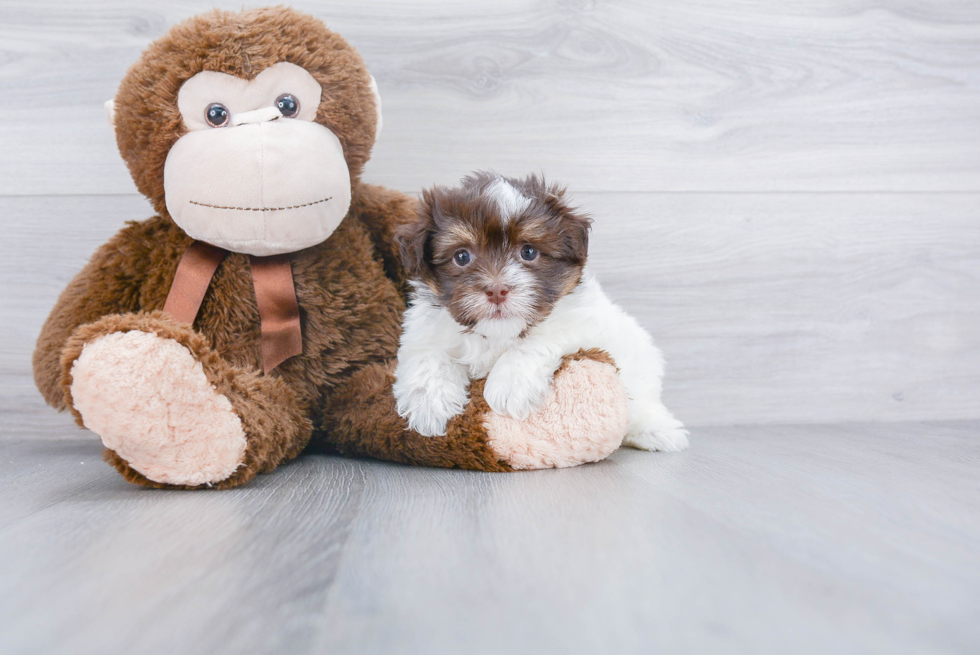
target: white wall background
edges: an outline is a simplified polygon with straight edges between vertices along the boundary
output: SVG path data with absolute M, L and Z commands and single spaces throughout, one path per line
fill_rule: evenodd
M 371 2 L 340 0 L 291 4 L 323 19 L 359 49 L 380 84 L 386 127 L 363 179 L 413 193 L 432 183 L 452 183 L 472 169 L 490 167 L 511 175 L 537 170 L 568 184 L 575 199 L 596 217 L 592 261 L 610 293 L 649 327 L 667 355 L 666 400 L 678 416 L 693 426 L 714 424 L 924 420 L 980 417 L 980 2 L 838 0 L 790 2 L 778 0 L 625 1 L 545 0 Z M 150 216 L 117 153 L 101 107 L 144 47 L 176 21 L 215 6 L 241 8 L 242 2 L 0 1 L 0 412 L 4 434 L 62 436 L 73 433 L 66 419 L 44 409 L 30 377 L 32 342 L 58 293 L 96 247 L 124 223 Z

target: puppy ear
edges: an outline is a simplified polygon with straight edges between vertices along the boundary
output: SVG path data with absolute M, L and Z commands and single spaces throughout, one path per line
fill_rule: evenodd
M 419 205 L 416 219 L 412 222 L 401 225 L 395 235 L 399 248 L 401 261 L 406 273 L 409 278 L 423 278 L 431 274 L 431 267 L 428 258 L 429 241 L 434 223 L 433 213 L 434 209 L 434 198 L 432 192 L 424 190 Z
M 562 246 L 565 258 L 584 266 L 588 256 L 589 234 L 592 222 L 591 217 L 570 206 L 565 199 L 565 189 L 557 185 L 551 185 L 547 190 L 545 201 L 548 206 L 559 217 Z

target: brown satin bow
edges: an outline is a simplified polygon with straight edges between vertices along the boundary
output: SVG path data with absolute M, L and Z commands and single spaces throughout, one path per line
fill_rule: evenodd
M 261 325 L 261 349 L 264 373 L 268 373 L 291 356 L 302 354 L 302 337 L 299 313 L 289 254 L 262 257 L 249 256 Z M 164 306 L 164 311 L 180 322 L 193 324 L 217 268 L 227 255 L 228 251 L 200 241 L 195 241 L 187 249 L 179 262 L 173 282 Z

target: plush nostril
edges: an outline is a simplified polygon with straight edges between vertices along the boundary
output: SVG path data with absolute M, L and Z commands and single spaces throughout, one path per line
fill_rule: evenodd
M 276 106 L 267 107 L 242 113 L 237 115 L 233 115 L 230 121 L 230 126 L 235 126 L 273 121 L 282 117 L 282 114 Z

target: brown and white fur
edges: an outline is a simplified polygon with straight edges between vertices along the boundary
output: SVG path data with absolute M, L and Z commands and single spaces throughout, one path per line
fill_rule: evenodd
M 637 321 L 608 299 L 593 276 L 585 271 L 591 220 L 565 204 L 564 190 L 533 175 L 520 180 L 480 172 L 463 179 L 461 187 L 425 190 L 417 222 L 404 226 L 400 236 L 402 260 L 413 286 L 411 305 L 404 315 L 394 390 L 398 412 L 419 433 L 430 437 L 445 434 L 448 421 L 466 407 L 469 380 L 487 377 L 484 395 L 492 411 L 522 419 L 533 413 L 543 401 L 562 356 L 586 348 L 603 348 L 614 358 L 630 397 L 630 425 L 623 444 L 646 450 L 679 451 L 688 447 L 687 432 L 660 401 L 663 356 Z

